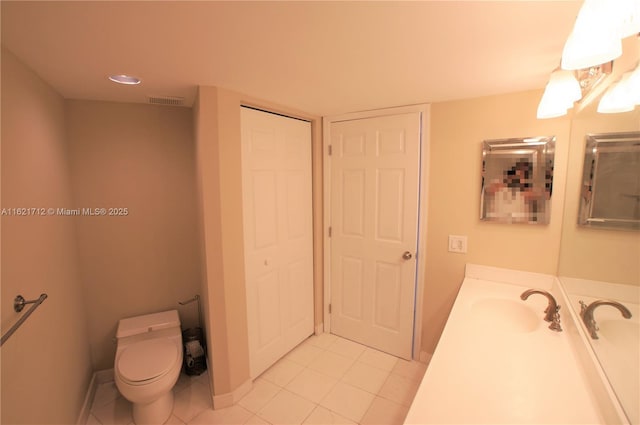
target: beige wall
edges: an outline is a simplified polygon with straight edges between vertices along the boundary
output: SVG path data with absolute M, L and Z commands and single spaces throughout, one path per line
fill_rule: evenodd
M 426 277 L 423 302 L 422 350 L 432 354 L 464 276 L 464 264 L 471 263 L 556 275 L 561 236 L 567 156 L 570 134 L 570 121 L 568 117 L 545 120 L 536 120 L 536 110 L 542 91 L 529 91 L 505 95 L 440 103 L 431 105 L 431 118 L 429 178 L 429 197 Z M 510 225 L 481 222 L 479 218 L 481 178 L 481 146 L 484 139 L 555 135 L 557 139 L 556 146 L 551 218 L 549 225 Z M 468 235 L 468 251 L 465 255 L 447 252 L 448 234 Z
M 2 347 L 1 383 L 2 387 L 2 424 L 30 423 L 35 424 L 55 423 L 64 424 L 76 423 L 92 372 L 86 321 L 86 305 L 78 274 L 75 217 L 37 216 L 20 217 L 2 215 L 2 255 L 1 292 L 2 328 L 3 334 L 19 315 L 13 311 L 13 299 L 18 294 L 33 300 L 45 291 L 49 297 Z M 7 51 L 2 49 L 2 208 L 29 207 L 57 208 L 72 205 L 68 148 L 65 132 L 63 99 Z
M 207 295 L 205 302 L 209 339 L 214 341 L 209 354 L 209 360 L 216 372 L 212 376 L 213 393 L 217 396 L 233 392 L 249 379 L 249 362 L 244 273 L 240 135 L 240 105 L 248 105 L 311 120 L 313 133 L 314 173 L 314 253 L 315 309 L 316 325 L 322 321 L 322 260 L 321 155 L 320 118 L 251 98 L 235 92 L 213 87 L 200 87 L 195 109 L 195 119 L 202 234 L 204 251 L 205 284 Z
M 237 249 L 242 240 L 242 223 L 240 199 L 232 194 L 234 189 L 240 192 L 240 169 L 235 173 L 232 165 L 223 170 L 223 162 L 239 165 L 239 142 L 235 156 L 233 150 L 234 139 L 227 139 L 223 130 L 225 114 L 224 96 L 219 96 L 218 89 L 201 86 L 196 104 L 196 141 L 198 184 L 200 188 L 201 224 L 204 252 L 204 284 L 206 295 L 203 300 L 208 324 L 207 332 L 209 341 L 209 364 L 217 371 L 211 376 L 214 395 L 228 393 L 240 386 L 248 378 L 248 350 L 246 312 L 246 304 L 244 300 L 244 270 L 240 264 L 243 260 L 242 251 Z M 240 259 L 232 259 L 233 255 L 240 255 Z M 228 215 L 229 210 L 235 210 L 235 214 Z M 224 156 L 226 142 L 226 152 L 228 157 Z
M 66 101 L 67 128 L 76 208 L 128 208 L 127 216 L 77 217 L 73 219 L 77 225 L 80 274 L 88 307 L 88 325 L 94 370 L 112 368 L 116 346 L 113 341 L 118 320 L 125 317 L 172 309 L 179 309 L 184 328 L 197 324 L 197 304 L 180 307 L 178 301 L 190 299 L 200 291 L 201 276 L 196 207 L 195 168 L 195 153 L 191 110 L 187 108 L 89 101 Z
M 201 293 L 206 320 L 214 394 L 228 394 L 249 380 L 248 350 L 242 243 L 240 152 L 240 105 L 246 104 L 312 120 L 314 147 L 314 265 L 316 326 L 322 322 L 322 151 L 320 118 L 219 88 L 201 86 L 194 110 L 155 106 L 83 101 L 65 101 L 3 49 L 2 56 L 2 203 L 4 208 L 36 202 L 72 208 L 127 207 L 127 217 L 2 217 L 2 330 L 12 321 L 11 301 L 18 291 L 31 298 L 48 291 L 50 298 L 2 350 L 2 422 L 28 422 L 74 422 L 92 370 L 110 368 L 113 364 L 115 327 L 119 318 L 177 307 L 177 301 Z M 581 136 L 579 120 L 572 133 L 569 117 L 546 120 L 535 119 L 540 90 L 431 105 L 430 129 L 429 198 L 426 277 L 423 304 L 422 351 L 433 352 L 463 277 L 466 262 L 552 274 L 558 270 L 569 144 Z M 557 143 L 551 223 L 547 225 L 501 225 L 479 221 L 481 142 L 486 139 L 555 134 Z M 468 235 L 468 254 L 447 253 L 448 234 Z M 563 250 L 563 267 L 577 269 L 582 261 L 577 252 Z M 179 309 L 187 327 L 195 325 L 195 305 Z M 618 233 L 606 232 L 603 241 L 628 238 Z M 18 375 L 26 371 L 9 366 L 28 363 L 28 380 Z M 629 265 L 638 258 L 630 244 Z M 568 174 L 569 188 L 575 184 L 573 172 Z M 64 382 L 64 392 L 49 386 Z M 576 208 L 569 197 L 567 209 Z M 637 121 L 639 114 L 628 115 Z
M 610 282 L 640 285 L 640 237 L 637 232 L 629 231 L 584 228 L 577 225 L 580 191 L 582 180 L 586 134 L 631 131 L 640 131 L 640 111 L 637 107 L 633 112 L 616 114 L 599 114 L 592 111 L 583 113 L 572 121 L 571 142 L 567 182 L 566 209 L 563 227 L 563 236 L 558 275 Z

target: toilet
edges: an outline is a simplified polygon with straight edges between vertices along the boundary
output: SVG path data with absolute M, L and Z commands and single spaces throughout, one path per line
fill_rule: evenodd
M 181 328 L 177 309 L 163 312 L 121 319 L 116 332 L 117 346 L 114 367 L 114 374 L 116 386 L 122 395 L 133 404 L 133 418 L 136 425 L 153 424 L 163 424 L 170 418 L 173 408 L 173 388 L 178 379 L 182 366 L 183 357 Z

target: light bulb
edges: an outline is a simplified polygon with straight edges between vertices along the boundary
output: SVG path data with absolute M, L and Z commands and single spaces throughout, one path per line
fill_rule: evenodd
M 538 106 L 537 113 L 537 118 L 542 119 L 553 118 L 561 116 L 566 115 L 568 108 L 565 101 L 560 101 L 548 90 L 546 88 Z
M 607 0 L 586 0 L 580 10 L 573 29 L 563 49 L 561 65 L 562 69 L 569 70 L 583 69 L 609 62 L 620 56 L 622 52 L 621 31 L 622 25 L 620 11 L 612 5 L 615 1 Z
M 597 110 L 600 113 L 615 113 L 628 112 L 634 109 L 635 105 L 633 100 L 629 93 L 625 90 L 626 86 L 625 81 L 621 80 L 620 82 L 613 83 L 607 90 L 600 101 Z

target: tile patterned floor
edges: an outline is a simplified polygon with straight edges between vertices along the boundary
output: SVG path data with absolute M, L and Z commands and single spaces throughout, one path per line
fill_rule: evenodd
M 402 424 L 426 368 L 425 364 L 403 360 L 331 334 L 321 334 L 307 339 L 259 377 L 254 383 L 253 389 L 235 405 L 226 409 L 212 410 L 208 378 L 207 373 L 194 377 L 182 375 L 174 388 L 175 397 L 173 414 L 167 423 L 173 425 L 217 424 L 279 425 L 302 424 L 328 425 L 332 424 L 391 425 Z M 87 425 L 132 425 L 131 404 L 118 393 L 115 383 L 109 382 L 98 386 Z

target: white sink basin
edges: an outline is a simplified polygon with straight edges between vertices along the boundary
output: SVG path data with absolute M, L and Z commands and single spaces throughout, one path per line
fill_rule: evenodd
M 519 300 L 514 300 L 503 298 L 486 298 L 475 301 L 471 306 L 472 320 L 474 325 L 494 331 L 502 331 L 518 333 L 528 333 L 536 330 L 543 320 L 543 312 L 536 316 L 532 309 Z
M 530 297 L 525 302 L 519 298 L 528 288 L 538 288 L 554 294 L 559 302 L 566 305 L 561 292 L 552 277 L 492 268 L 467 268 L 467 272 L 477 274 L 465 277 L 423 379 L 405 419 L 405 425 L 448 424 L 588 424 L 620 423 L 601 413 L 601 400 L 590 390 L 588 381 L 570 337 L 573 331 L 570 318 L 566 317 L 566 332 L 553 332 L 543 319 L 548 300 L 543 296 Z
M 602 320 L 597 322 L 599 330 L 598 333 L 599 338 L 605 339 L 613 345 L 616 346 L 620 346 L 629 348 L 634 347 L 638 347 L 640 344 L 640 327 L 638 323 L 630 320 L 621 319 L 619 320 Z

